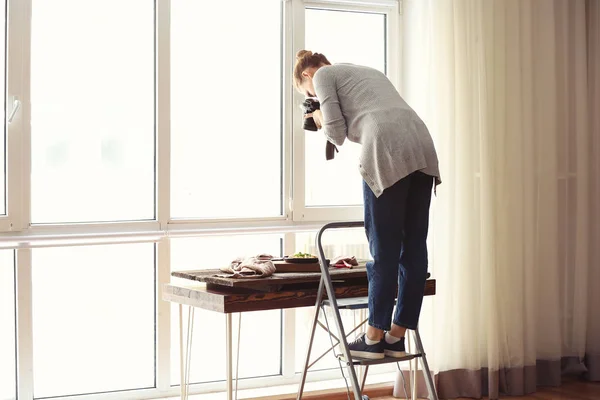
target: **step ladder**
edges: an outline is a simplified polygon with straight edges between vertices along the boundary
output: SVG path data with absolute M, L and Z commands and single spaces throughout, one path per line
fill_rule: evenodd
M 409 354 L 401 358 L 387 357 L 375 360 L 350 357 L 347 339 L 347 335 L 351 334 L 366 322 L 365 320 L 346 335 L 340 313 L 341 309 L 355 310 L 368 308 L 368 297 L 342 299 L 336 300 L 335 291 L 321 241 L 323 233 L 328 229 L 355 228 L 364 227 L 364 221 L 357 221 L 353 222 L 337 222 L 327 224 L 320 229 L 316 237 L 316 246 L 318 253 L 320 267 L 322 275 L 318 289 L 314 315 L 303 372 L 296 400 L 302 399 L 308 369 L 330 351 L 335 352 L 335 346 L 339 346 L 341 353 L 337 355 L 343 375 L 342 365 L 346 365 L 354 400 L 368 400 L 368 396 L 362 394 L 369 366 L 388 363 L 395 363 L 420 359 L 430 400 L 439 400 L 437 395 L 418 329 L 411 331 L 414 337 L 416 350 L 415 354 Z M 312 347 L 317 325 L 321 326 L 330 337 L 332 347 L 311 364 L 310 360 Z M 330 329 L 325 310 L 326 306 L 331 308 L 335 325 L 337 329 L 337 337 Z M 355 369 L 358 365 L 365 366 L 363 378 L 360 384 Z M 416 381 L 411 387 L 414 399 L 416 395 Z M 321 311 L 325 318 L 325 326 L 319 319 Z M 339 343 L 333 344 L 333 338 Z M 350 390 L 348 392 L 350 398 Z

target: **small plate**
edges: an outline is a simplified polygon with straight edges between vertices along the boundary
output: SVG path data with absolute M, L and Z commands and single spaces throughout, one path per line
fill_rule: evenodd
M 287 256 L 283 259 L 287 262 L 292 263 L 305 264 L 309 264 L 318 263 L 318 258 L 299 258 L 287 257 Z

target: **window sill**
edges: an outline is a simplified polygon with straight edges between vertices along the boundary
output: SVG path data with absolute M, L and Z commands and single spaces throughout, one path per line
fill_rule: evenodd
M 249 234 L 279 234 L 317 231 L 325 224 L 333 221 L 311 222 L 302 222 L 280 219 L 282 220 L 263 220 L 207 222 L 171 223 L 167 224 L 166 229 L 161 229 L 160 225 L 155 221 L 124 223 L 115 223 L 103 225 L 67 225 L 35 226 L 26 231 L 0 233 L 0 249 L 11 249 L 109 244 L 156 242 L 164 238 L 240 235 Z

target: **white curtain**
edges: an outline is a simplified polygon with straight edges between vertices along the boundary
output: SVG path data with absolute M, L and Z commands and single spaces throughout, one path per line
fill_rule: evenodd
M 403 47 L 404 72 L 403 95 L 428 124 L 438 151 L 443 182 L 433 202 L 430 242 L 430 270 L 439 287 L 436 297 L 425 301 L 420 327 L 442 398 L 491 396 L 534 392 L 539 384 L 559 384 L 563 372 L 586 373 L 593 379 L 600 379 L 597 368 L 593 375 L 593 359 L 600 354 L 599 298 L 590 290 L 600 284 L 598 243 L 600 155 L 598 141 L 599 82 L 598 0 L 562 0 L 405 0 Z M 593 80 L 596 94 L 591 93 Z

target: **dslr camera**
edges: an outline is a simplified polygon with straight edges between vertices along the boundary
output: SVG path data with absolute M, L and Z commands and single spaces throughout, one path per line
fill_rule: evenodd
M 301 105 L 303 111 L 303 115 L 311 114 L 315 111 L 320 109 L 320 102 L 317 100 L 311 98 L 307 98 Z M 335 153 L 339 151 L 336 146 L 332 142 L 327 141 L 325 150 L 326 156 L 326 160 L 331 160 L 335 158 Z M 313 117 L 308 118 L 304 118 L 303 129 L 311 131 L 317 131 L 318 129 Z
M 311 114 L 315 111 L 320 109 L 320 102 L 317 100 L 308 98 L 302 103 L 301 107 L 303 111 L 303 115 Z M 317 131 L 318 129 L 313 117 L 308 118 L 304 118 L 303 129 L 311 131 Z

